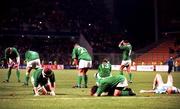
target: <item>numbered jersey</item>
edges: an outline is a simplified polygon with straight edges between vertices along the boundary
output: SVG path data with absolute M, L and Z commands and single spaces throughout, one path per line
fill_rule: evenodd
M 122 59 L 123 60 L 130 60 L 131 59 L 130 55 L 131 56 L 132 47 L 131 44 L 126 44 L 128 45 L 122 45 L 118 47 L 123 50 Z
M 78 60 L 82 60 L 91 61 L 92 59 L 88 52 L 85 48 L 81 47 L 77 47 L 79 48 L 74 48 L 72 54 L 72 59 L 78 58 Z
M 98 75 L 100 78 L 104 78 L 110 76 L 111 74 L 111 64 L 109 63 L 105 63 L 107 64 L 100 64 L 98 68 Z

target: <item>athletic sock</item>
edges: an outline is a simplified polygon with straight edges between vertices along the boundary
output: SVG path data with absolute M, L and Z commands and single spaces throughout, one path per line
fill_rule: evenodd
M 28 84 L 28 82 L 30 77 L 27 75 L 25 77 L 25 82 L 24 82 L 27 86 Z
M 120 74 L 123 75 L 123 71 L 120 71 Z
M 119 96 L 129 96 L 129 91 L 121 91 L 121 95 Z
M 20 82 L 20 71 L 18 69 L 16 72 L 16 77 L 17 75 L 18 82 Z
M 11 70 L 9 70 L 7 75 L 7 79 L 5 80 L 8 80 L 8 82 L 11 75 Z
M 81 87 L 82 76 L 78 76 L 77 81 L 78 88 L 79 87 Z
M 132 73 L 129 73 L 129 80 L 132 81 L 132 77 L 133 77 Z
M 84 87 L 87 88 L 88 76 L 86 75 L 83 76 L 84 83 Z

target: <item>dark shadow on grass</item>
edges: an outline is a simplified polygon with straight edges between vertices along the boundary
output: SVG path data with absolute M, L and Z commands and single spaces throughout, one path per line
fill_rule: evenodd
M 67 95 L 69 94 L 61 93 L 56 93 L 56 95 Z

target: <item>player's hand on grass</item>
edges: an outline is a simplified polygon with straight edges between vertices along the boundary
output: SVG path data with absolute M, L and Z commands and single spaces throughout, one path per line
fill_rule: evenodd
M 36 92 L 34 96 L 39 96 L 38 92 L 37 94 Z
M 96 97 L 99 95 L 96 93 L 94 94 L 92 95 Z
M 54 91 L 51 91 L 50 94 L 51 96 L 55 96 L 56 95 Z

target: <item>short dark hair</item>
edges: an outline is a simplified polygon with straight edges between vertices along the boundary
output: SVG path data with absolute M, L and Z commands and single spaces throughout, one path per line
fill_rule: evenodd
M 50 68 L 45 68 L 44 70 L 45 76 L 49 76 L 48 77 L 52 75 L 53 72 L 52 71 Z
M 91 96 L 93 96 L 96 92 L 98 88 L 97 84 L 96 86 L 95 84 L 91 89 Z
M 10 53 L 12 50 L 12 48 L 10 47 L 7 48 L 7 53 Z
M 129 43 L 128 40 L 124 40 L 124 43 Z
M 76 45 L 80 46 L 80 44 L 78 43 L 73 44 Z
M 106 59 L 105 57 L 102 62 L 106 62 L 107 64 L 108 60 L 107 57 Z

